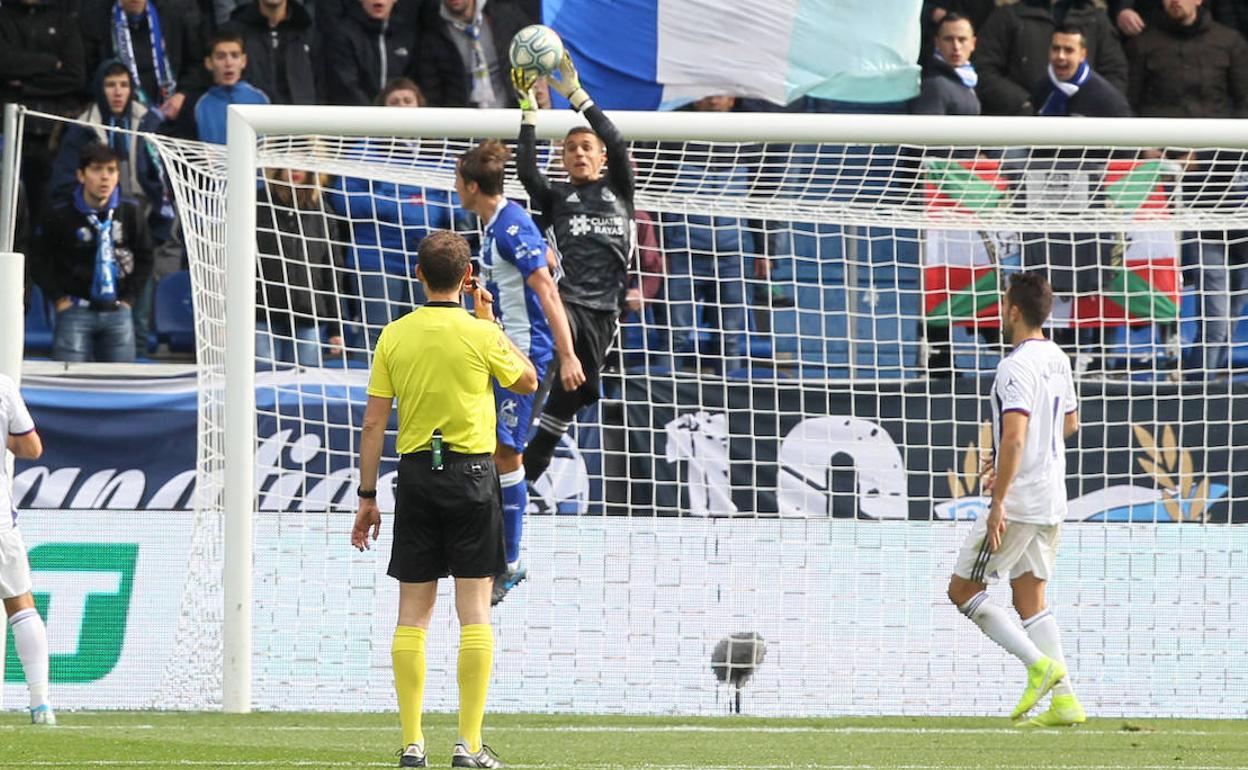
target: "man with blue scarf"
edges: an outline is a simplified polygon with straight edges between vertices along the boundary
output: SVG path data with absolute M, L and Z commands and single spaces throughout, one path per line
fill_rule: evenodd
M 936 25 L 935 50 L 924 67 L 919 95 L 909 104 L 911 114 L 980 115 L 981 106 L 975 90 L 979 76 L 970 60 L 976 45 L 975 31 L 970 20 L 957 13 L 948 13 Z
M 106 145 L 95 143 L 83 148 L 77 170 L 78 185 L 71 200 L 54 204 L 39 225 L 33 250 L 35 279 L 57 311 L 52 358 L 64 361 L 88 361 L 126 362 L 135 360 L 136 348 L 131 308 L 152 270 L 152 250 L 147 223 L 134 202 L 121 197 L 119 188 L 120 166 L 116 153 Z
M 203 46 L 201 35 L 201 19 L 197 4 L 183 0 L 97 0 L 84 4 L 82 28 L 86 43 L 88 72 L 92 72 L 104 61 L 115 59 L 122 62 L 137 85 L 135 96 L 144 106 L 162 112 L 167 119 L 174 119 L 180 114 L 188 94 L 199 88 L 204 81 L 202 70 Z
M 1033 90 L 1031 102 L 1037 109 L 1036 114 L 1041 116 L 1130 117 L 1132 113 L 1125 95 L 1107 80 L 1092 70 L 1089 63 L 1086 41 L 1081 29 L 1068 25 L 1061 25 L 1052 33 L 1049 54 L 1049 63 L 1046 76 Z

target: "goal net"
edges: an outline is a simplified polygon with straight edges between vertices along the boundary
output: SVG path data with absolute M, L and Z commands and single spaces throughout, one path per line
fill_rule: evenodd
M 1248 645 L 1240 627 L 1248 604 L 1247 398 L 1237 376 L 1248 357 L 1233 269 L 1248 246 L 1243 150 L 1192 145 L 1197 124 L 1121 123 L 1037 121 L 955 122 L 960 141 L 938 120 L 619 114 L 637 172 L 638 303 L 625 310 L 598 406 L 583 411 L 530 502 L 521 554 L 530 576 L 495 612 L 497 650 L 490 708 L 502 711 L 716 714 L 728 710 L 733 674 L 747 675 L 742 710 L 755 715 L 1001 714 L 1012 704 L 1022 671 L 946 601 L 945 586 L 970 520 L 987 511 L 976 468 L 992 449 L 988 384 L 1003 354 L 997 314 L 1003 281 L 1015 270 L 1045 269 L 1058 294 L 1050 329 L 1076 362 L 1081 428 L 1067 446 L 1069 510 L 1050 596 L 1078 693 L 1091 714 L 1241 716 L 1248 707 Z M 391 434 L 379 488 L 384 534 L 371 553 L 350 549 L 357 447 L 371 348 L 382 325 L 422 300 L 412 275 L 418 242 L 430 229 L 456 228 L 478 246 L 481 223 L 455 206 L 454 161 L 480 137 L 515 137 L 515 115 L 436 111 L 324 110 L 285 112 L 247 111 L 260 136 L 254 147 L 256 272 L 248 292 L 231 290 L 226 184 L 225 149 L 157 140 L 176 191 L 193 277 L 201 399 L 196 537 L 163 707 L 202 708 L 221 704 L 227 358 L 244 337 L 226 330 L 229 308 L 253 300 L 255 410 L 250 702 L 259 709 L 375 710 L 393 707 L 390 653 L 398 587 L 386 576 L 395 464 Z M 445 592 L 431 631 L 427 706 L 456 707 L 454 614 Z M 542 114 L 540 164 L 560 178 L 558 141 L 572 117 Z M 526 199 L 509 169 L 507 194 Z

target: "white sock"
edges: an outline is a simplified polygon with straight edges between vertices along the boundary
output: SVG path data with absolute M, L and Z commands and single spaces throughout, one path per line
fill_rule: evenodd
M 19 611 L 10 617 L 10 625 L 12 629 L 15 644 L 23 669 L 30 696 L 30 707 L 34 709 L 47 703 L 49 662 L 46 629 L 43 620 L 33 607 Z
M 977 625 L 992 640 L 1029 666 L 1043 658 L 1044 654 L 1019 626 L 1014 623 L 1006 611 L 989 601 L 987 593 L 982 591 L 957 608 Z
M 1031 618 L 1023 620 L 1023 626 L 1029 637 L 1044 654 L 1053 659 L 1061 662 L 1065 665 L 1064 655 L 1061 640 L 1060 629 L 1054 616 L 1046 609 Z M 1070 672 L 1052 690 L 1055 695 L 1066 695 L 1073 694 Z

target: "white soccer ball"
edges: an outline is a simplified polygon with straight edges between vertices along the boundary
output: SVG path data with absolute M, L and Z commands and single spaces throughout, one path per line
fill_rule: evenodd
M 511 43 L 509 55 L 512 66 L 535 72 L 540 76 L 548 76 L 557 71 L 564 54 L 564 49 L 562 41 L 554 30 L 544 25 L 530 25 L 517 32 Z

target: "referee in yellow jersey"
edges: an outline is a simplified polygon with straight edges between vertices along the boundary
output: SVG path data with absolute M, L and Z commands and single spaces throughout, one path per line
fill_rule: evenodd
M 496 447 L 496 414 L 492 378 L 517 394 L 534 393 L 539 383 L 534 366 L 511 342 L 494 320 L 491 295 L 472 278 L 469 246 L 463 238 L 449 231 L 435 231 L 421 242 L 416 276 L 424 285 L 429 302 L 384 327 L 376 345 L 360 444 L 359 507 L 352 533 L 352 545 L 363 551 L 379 534 L 380 516 L 376 501 L 376 487 L 385 431 L 394 398 L 398 401 L 399 426 L 396 448 L 400 455 L 389 575 L 400 581 L 399 618 L 391 649 L 404 745 L 399 767 L 427 767 L 421 717 L 425 672 L 425 639 L 436 597 L 438 579 L 450 575 L 455 578 L 455 601 L 461 628 L 458 668 L 460 698 L 459 739 L 453 750 L 452 767 L 495 768 L 504 766 L 482 742 L 482 725 L 493 653 L 490 605 L 493 577 L 505 569 L 500 485 L 491 457 Z M 461 292 L 474 295 L 475 318 L 461 307 Z

